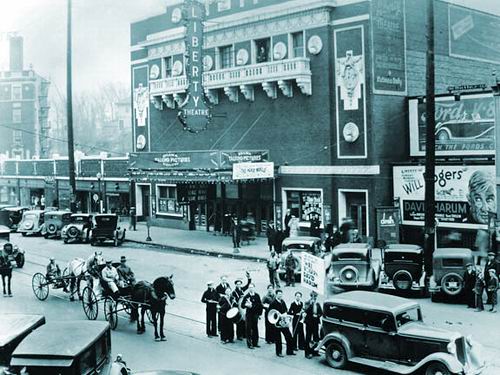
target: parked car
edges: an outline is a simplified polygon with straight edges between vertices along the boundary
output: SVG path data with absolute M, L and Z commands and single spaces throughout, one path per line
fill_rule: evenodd
M 322 322 L 324 337 L 318 345 L 317 349 L 324 348 L 326 361 L 332 367 L 340 369 L 345 367 L 350 362 L 403 374 L 409 374 L 420 370 L 426 375 L 479 374 L 484 366 L 484 362 L 480 357 L 480 346 L 469 337 L 465 338 L 459 333 L 437 328 L 427 325 L 423 322 L 421 309 L 418 303 L 396 296 L 364 291 L 352 291 L 339 294 L 324 302 Z
M 115 214 L 99 214 L 94 216 L 94 226 L 91 231 L 90 238 L 91 245 L 94 246 L 97 244 L 101 244 L 109 240 L 113 241 L 115 246 L 122 244 L 125 238 L 126 229 L 124 227 L 123 229 L 118 226 L 118 221 L 119 217 Z
M 60 321 L 56 322 L 49 322 L 37 329 L 26 337 L 17 347 L 12 354 L 10 365 L 15 369 L 26 368 L 26 372 L 31 375 L 46 374 L 62 374 L 67 375 L 109 373 L 110 367 L 111 340 L 110 327 L 107 322 L 91 321 Z
M 344 288 L 357 288 L 361 287 L 366 288 L 376 289 L 379 283 L 380 267 L 380 261 L 373 258 L 373 249 L 368 243 L 347 243 L 336 246 L 332 251 L 331 263 L 328 274 L 329 286 Z
M 391 244 L 383 247 L 383 260 L 379 287 L 385 289 L 394 289 L 398 291 L 404 291 L 417 290 L 421 291 L 425 290 L 425 276 L 424 267 L 423 248 L 417 245 L 405 244 Z
M 41 234 L 42 225 L 44 222 L 45 210 L 29 210 L 24 212 L 20 223 L 16 232 L 20 232 L 24 236 L 31 234 Z
M 278 271 L 279 276 L 281 280 L 285 280 L 286 271 L 285 266 L 285 260 L 287 252 L 291 251 L 295 259 L 295 280 L 300 282 L 301 276 L 301 253 L 306 252 L 319 257 L 325 257 L 324 250 L 321 239 L 317 237 L 302 236 L 304 237 L 289 237 L 283 240 L 282 247 L 282 253 Z M 329 259 L 327 261 L 329 265 Z
M 432 301 L 437 301 L 442 293 L 450 297 L 458 297 L 464 292 L 464 286 L 463 277 L 466 271 L 466 265 L 470 263 L 474 264 L 473 256 L 471 250 L 466 248 L 437 248 L 433 254 L 433 274 L 430 278 L 429 283 L 429 290 Z
M 90 234 L 93 224 L 93 215 L 89 214 L 80 214 L 72 214 L 70 219 L 70 223 L 64 226 L 61 231 L 61 236 L 64 242 L 64 243 L 75 242 L 88 242 L 90 238 Z
M 45 323 L 45 317 L 41 315 L 17 314 L 6 314 L 0 314 L 0 374 L 8 374 L 11 357 L 13 352 L 22 340 L 33 331 Z
M 7 217 L 7 223 L 1 223 L 8 226 L 11 230 L 15 232 L 17 229 L 22 218 L 24 212 L 28 211 L 30 207 L 26 207 L 15 206 L 11 207 L 7 207 L 2 209 L 1 211 L 6 213 Z
M 8 227 L 0 225 L 0 242 L 1 246 L 0 251 L 6 255 L 7 255 L 9 261 L 19 268 L 23 268 L 25 261 L 25 254 L 24 250 L 19 249 L 17 245 L 12 244 L 10 241 L 10 230 Z
M 70 223 L 72 213 L 68 211 L 51 211 L 45 213 L 44 223 L 42 224 L 41 233 L 46 239 L 51 238 L 61 238 L 61 231 L 64 226 Z

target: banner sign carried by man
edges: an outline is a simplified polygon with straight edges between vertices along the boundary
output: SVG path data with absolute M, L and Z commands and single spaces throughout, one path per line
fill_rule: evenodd
M 325 292 L 325 263 L 323 259 L 310 254 L 305 252 L 301 252 L 301 268 L 302 272 L 301 279 L 302 286 L 306 288 L 314 291 L 323 296 Z

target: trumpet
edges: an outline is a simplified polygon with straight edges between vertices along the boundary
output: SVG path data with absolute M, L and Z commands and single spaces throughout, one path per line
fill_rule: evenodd
M 285 314 L 281 314 L 278 310 L 274 309 L 272 309 L 268 312 L 267 317 L 268 321 L 273 325 L 274 325 L 278 328 L 288 328 L 291 324 L 293 319 L 292 315 Z

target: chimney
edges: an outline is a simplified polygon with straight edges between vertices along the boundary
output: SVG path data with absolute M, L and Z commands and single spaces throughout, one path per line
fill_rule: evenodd
M 10 36 L 10 71 L 23 71 L 23 40 L 22 36 Z

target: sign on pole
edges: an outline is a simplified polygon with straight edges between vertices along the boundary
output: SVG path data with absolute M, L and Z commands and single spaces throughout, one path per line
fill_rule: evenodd
M 301 271 L 302 269 L 301 281 L 302 285 L 306 288 L 314 291 L 323 296 L 325 292 L 324 283 L 325 285 L 325 268 L 324 259 L 315 256 L 305 252 L 301 252 Z
M 233 180 L 250 179 L 255 179 L 274 178 L 274 162 L 259 162 L 257 163 L 237 163 L 233 164 Z

